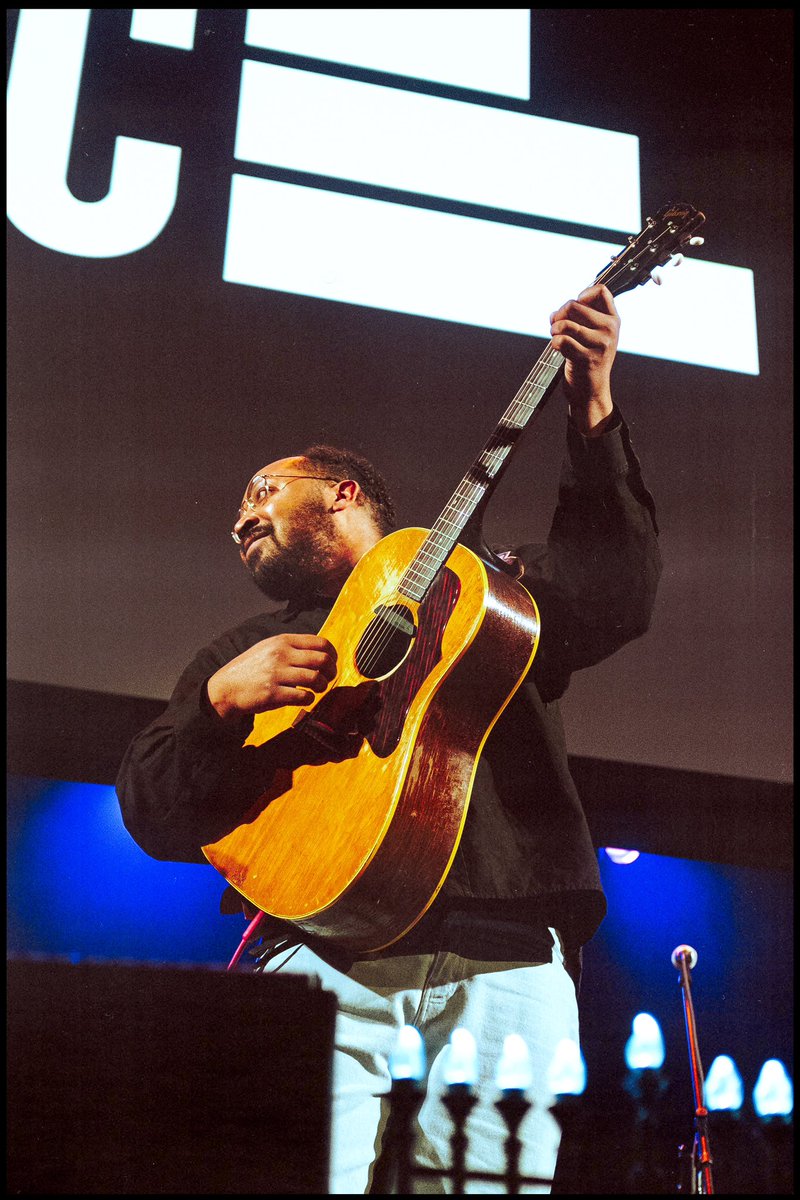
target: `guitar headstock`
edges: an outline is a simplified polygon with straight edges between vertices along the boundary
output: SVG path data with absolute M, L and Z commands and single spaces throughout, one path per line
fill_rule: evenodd
M 604 284 L 615 296 L 648 282 L 654 269 L 663 265 L 683 246 L 702 244 L 703 238 L 695 238 L 695 232 L 705 221 L 705 215 L 688 204 L 676 203 L 663 207 L 655 217 L 649 217 L 639 236 L 629 236 L 627 247 L 612 259 L 596 278 L 594 284 Z

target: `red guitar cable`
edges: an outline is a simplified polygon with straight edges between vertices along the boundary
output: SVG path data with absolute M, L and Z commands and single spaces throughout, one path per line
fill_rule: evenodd
M 260 910 L 250 923 L 246 927 L 239 945 L 226 969 L 229 971 L 235 967 L 246 947 L 257 931 L 266 914 Z

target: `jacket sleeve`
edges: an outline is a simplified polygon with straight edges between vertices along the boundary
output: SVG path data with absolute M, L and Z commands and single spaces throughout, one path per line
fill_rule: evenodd
M 567 454 L 560 477 L 558 503 L 546 546 L 523 546 L 516 552 L 524 567 L 523 582 L 538 604 L 541 620 L 541 641 L 533 666 L 533 677 L 544 700 L 557 699 L 567 687 L 571 672 L 597 663 L 648 630 L 662 565 L 658 542 L 654 502 L 643 481 L 640 465 L 631 444 L 628 428 L 617 409 L 610 425 L 598 438 L 586 438 L 568 421 Z
M 207 698 L 206 682 L 217 669 L 259 638 L 255 635 L 237 642 L 228 635 L 199 653 L 183 673 L 163 714 L 138 734 L 127 749 L 115 784 L 125 826 L 136 842 L 153 858 L 176 861 L 205 862 L 200 847 L 214 842 L 232 829 L 259 797 L 278 768 L 287 764 L 290 738 L 276 739 L 265 746 L 242 746 L 252 728 L 251 716 L 232 723 L 221 721 Z M 266 630 L 259 637 L 270 636 Z

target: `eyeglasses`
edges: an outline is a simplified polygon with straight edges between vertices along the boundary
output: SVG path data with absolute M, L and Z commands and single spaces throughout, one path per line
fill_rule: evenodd
M 256 512 L 262 509 L 273 496 L 288 486 L 289 482 L 299 479 L 315 479 L 325 481 L 338 482 L 334 477 L 328 477 L 301 475 L 271 475 L 267 476 L 257 475 L 251 480 L 244 498 L 243 505 L 238 509 L 235 525 L 239 523 L 244 515 L 248 512 Z M 235 528 L 231 530 L 231 537 L 237 545 L 243 543 Z M 283 480 L 281 484 L 276 484 L 274 480 Z

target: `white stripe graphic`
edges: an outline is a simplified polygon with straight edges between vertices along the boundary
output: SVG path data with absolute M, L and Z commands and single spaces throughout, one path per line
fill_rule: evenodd
M 235 155 L 241 160 L 630 233 L 641 228 L 638 138 L 631 135 L 247 60 L 243 64 Z
M 192 50 L 194 46 L 197 9 L 133 9 L 130 32 L 131 39 L 188 50 Z
M 395 74 L 521 99 L 530 99 L 530 9 L 248 9 L 245 37 L 247 45 Z
M 234 174 L 223 276 L 228 282 L 549 338 L 549 312 L 589 284 L 621 246 Z M 650 285 L 618 298 L 623 327 L 621 351 L 750 374 L 758 374 L 752 271 L 688 258 L 680 268 L 667 269 L 665 286 Z M 714 313 L 725 314 L 716 325 L 712 319 Z

